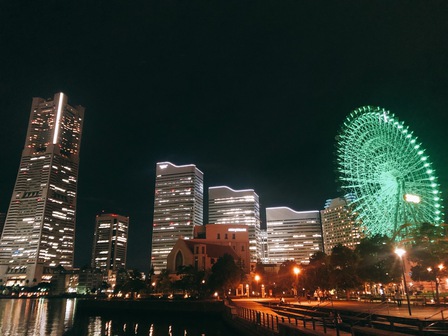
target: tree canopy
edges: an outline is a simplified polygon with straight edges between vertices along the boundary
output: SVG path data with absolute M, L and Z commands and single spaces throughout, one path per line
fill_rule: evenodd
M 222 293 L 225 293 L 227 289 L 236 287 L 242 281 L 244 274 L 243 270 L 235 264 L 233 257 L 225 253 L 224 256 L 220 257 L 215 264 L 211 267 L 211 274 L 209 280 L 209 286 L 214 290 L 222 291 Z

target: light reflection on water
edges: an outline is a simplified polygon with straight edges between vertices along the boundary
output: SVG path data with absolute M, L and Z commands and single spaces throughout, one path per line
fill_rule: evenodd
M 0 299 L 0 335 L 5 336 L 14 336 L 19 335 L 38 336 L 43 335 L 60 336 L 72 326 L 73 322 L 76 303 L 75 299 L 54 299 L 50 300 L 42 298 L 37 299 Z
M 76 336 L 80 335 L 99 336 L 125 335 L 174 336 L 211 336 L 230 335 L 234 334 L 226 328 L 219 317 L 196 317 L 171 316 L 171 314 L 155 315 L 146 314 L 135 316 L 126 314 L 122 312 L 118 314 L 105 316 L 88 316 L 80 313 L 75 318 L 75 312 L 77 299 L 40 299 L 0 299 L 0 336 L 9 336 L 23 335 L 32 336 Z
M 219 318 L 210 318 L 204 319 L 203 317 L 185 318 L 176 317 L 170 318 L 159 316 L 131 316 L 124 314 L 109 316 L 80 316 L 75 318 L 74 326 L 64 336 L 90 335 L 95 336 L 111 335 L 118 336 L 136 335 L 155 336 L 212 336 L 235 335 L 235 333 L 227 328 Z

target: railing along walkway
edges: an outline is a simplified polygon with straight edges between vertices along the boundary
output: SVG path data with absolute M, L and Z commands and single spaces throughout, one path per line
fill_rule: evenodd
M 315 335 L 318 335 L 322 333 L 332 335 L 352 335 L 349 333 L 339 330 L 338 325 L 337 317 L 328 315 L 316 316 L 306 316 L 297 314 L 297 316 L 283 316 L 274 312 L 270 313 L 244 307 L 236 306 L 236 313 L 238 317 L 251 323 L 262 327 L 277 333 L 279 332 L 279 323 L 287 323 L 293 326 L 316 332 Z

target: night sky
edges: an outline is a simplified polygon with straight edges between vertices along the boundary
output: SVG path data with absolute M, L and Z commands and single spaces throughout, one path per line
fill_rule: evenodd
M 205 186 L 227 185 L 235 189 L 252 188 L 259 194 L 262 206 L 288 206 L 295 210 L 321 210 L 326 199 L 339 196 L 334 163 L 335 134 L 350 111 L 362 105 L 379 105 L 393 112 L 419 137 L 438 173 L 444 198 L 448 198 L 448 160 L 446 148 L 448 94 L 448 1 L 311 1 L 261 1 L 114 0 L 109 1 L 33 1 L 24 6 L 18 1 L 2 1 L 0 5 L 0 90 L 1 108 L 0 141 L 2 145 L 0 191 L 0 211 L 7 211 L 15 180 L 26 133 L 32 97 L 48 98 L 61 91 L 68 95 L 70 105 L 82 105 L 86 108 L 80 161 L 75 267 L 90 263 L 95 215 L 103 210 L 127 215 L 131 217 L 127 265 L 148 272 L 156 161 L 167 161 L 180 165 L 193 163 L 204 172 Z

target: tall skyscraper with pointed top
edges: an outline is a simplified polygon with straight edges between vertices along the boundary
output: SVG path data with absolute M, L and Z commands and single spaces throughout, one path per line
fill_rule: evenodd
M 71 107 L 68 103 L 68 97 L 60 91 L 51 99 L 33 98 L 27 133 L 18 173 L 0 242 L 0 277 L 5 285 L 17 284 L 33 283 L 45 280 L 46 269 L 59 265 L 69 268 L 73 266 L 79 157 L 84 111 L 82 106 Z
M 169 162 L 158 162 L 156 168 L 155 194 L 154 207 L 151 264 L 156 275 L 162 270 L 167 268 L 167 257 L 177 241 L 179 237 L 191 240 L 194 236 L 194 225 L 203 225 L 203 173 L 193 164 L 177 166 Z

